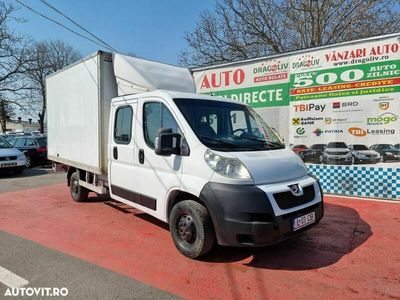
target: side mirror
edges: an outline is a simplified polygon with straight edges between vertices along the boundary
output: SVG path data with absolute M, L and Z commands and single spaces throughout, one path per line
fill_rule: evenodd
M 160 128 L 158 131 L 157 136 L 155 140 L 155 153 L 158 155 L 165 156 L 169 156 L 173 154 L 180 155 L 181 153 L 181 142 L 182 138 L 181 134 L 177 133 L 173 133 L 172 129 L 170 128 Z

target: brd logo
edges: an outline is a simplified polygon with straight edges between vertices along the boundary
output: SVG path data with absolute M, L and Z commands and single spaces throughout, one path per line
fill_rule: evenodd
M 348 132 L 353 135 L 358 137 L 362 137 L 367 135 L 367 133 L 364 129 L 356 127 L 352 127 L 348 129 Z

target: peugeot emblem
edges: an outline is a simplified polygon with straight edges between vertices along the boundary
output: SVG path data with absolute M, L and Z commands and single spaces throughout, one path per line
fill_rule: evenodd
M 303 189 L 300 184 L 294 184 L 292 185 L 287 186 L 289 187 L 293 195 L 298 196 L 302 196 L 304 194 Z

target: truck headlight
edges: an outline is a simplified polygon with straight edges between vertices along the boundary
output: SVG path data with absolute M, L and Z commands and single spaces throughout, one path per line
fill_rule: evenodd
M 234 158 L 230 158 L 224 157 L 215 153 L 208 149 L 205 153 L 204 158 L 208 166 L 213 170 L 220 175 L 231 178 L 238 179 L 250 179 L 251 177 L 247 169 L 239 159 Z

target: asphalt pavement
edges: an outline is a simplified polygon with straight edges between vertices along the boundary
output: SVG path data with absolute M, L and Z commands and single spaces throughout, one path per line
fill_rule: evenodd
M 5 232 L 0 229 L 0 299 L 44 299 L 38 296 L 28 297 L 7 297 L 5 293 L 12 293 L 11 287 L 2 283 L 2 278 L 12 276 L 28 282 L 23 288 L 48 288 L 67 289 L 68 295 L 62 299 L 173 299 L 177 297 L 146 284 L 108 270 L 101 267 L 51 249 L 29 240 Z M 54 173 L 51 168 L 38 167 L 26 170 L 22 175 L 1 175 L 0 180 L 0 193 L 26 190 L 26 199 L 31 196 L 29 189 L 35 189 L 45 186 L 65 182 L 67 175 L 63 172 Z M 10 197 L 7 204 L 12 205 L 14 198 Z M 30 201 L 39 201 L 35 197 Z M 0 217 L 2 205 L 0 204 Z M 23 291 L 18 291 L 20 296 Z M 98 245 L 102 247 L 107 245 Z M 109 251 L 113 251 L 110 247 Z

